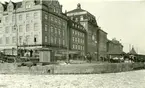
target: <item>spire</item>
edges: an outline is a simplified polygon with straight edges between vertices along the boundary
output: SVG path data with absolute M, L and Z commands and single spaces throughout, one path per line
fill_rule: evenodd
M 77 5 L 77 9 L 81 9 L 81 4 L 79 2 Z

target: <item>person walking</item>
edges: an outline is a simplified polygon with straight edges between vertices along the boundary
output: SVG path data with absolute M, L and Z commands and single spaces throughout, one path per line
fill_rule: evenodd
M 89 52 L 87 55 L 87 59 L 89 62 L 90 64 L 92 60 L 92 58 L 90 54 Z

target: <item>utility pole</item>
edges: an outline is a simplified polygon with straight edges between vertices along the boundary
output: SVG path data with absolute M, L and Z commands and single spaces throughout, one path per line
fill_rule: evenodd
M 66 39 L 67 37 L 66 41 L 67 39 L 67 57 L 66 62 L 69 63 L 69 27 L 67 25 L 67 29 L 66 36 L 67 34 Z

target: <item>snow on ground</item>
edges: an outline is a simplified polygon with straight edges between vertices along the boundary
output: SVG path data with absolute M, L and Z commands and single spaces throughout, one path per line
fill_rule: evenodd
M 145 88 L 145 70 L 141 70 L 137 71 L 134 71 L 118 73 L 102 74 L 98 74 L 80 75 L 2 75 L 1 73 L 0 78 L 0 88 Z

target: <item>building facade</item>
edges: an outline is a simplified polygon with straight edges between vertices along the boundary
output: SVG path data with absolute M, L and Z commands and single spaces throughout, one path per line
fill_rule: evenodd
M 98 50 L 97 45 L 98 47 L 97 42 L 97 30 L 99 30 L 97 24 L 95 17 L 96 16 L 94 16 L 87 11 L 82 9 L 81 10 L 81 6 L 82 5 L 78 4 L 76 9 L 75 9 L 71 11 L 67 12 L 67 16 L 71 18 L 69 19 L 75 20 L 75 21 L 80 23 L 81 24 L 82 24 L 85 29 L 87 33 L 86 36 L 87 36 L 86 39 L 86 51 L 87 53 L 91 53 L 91 54 L 95 60 L 97 57 Z
M 22 0 L 24 1 L 15 3 L 11 1 L 9 3 L 5 3 L 5 4 L 0 3 L 0 50 L 5 49 L 5 51 L 11 50 L 12 49 L 16 49 L 18 45 L 19 50 L 24 48 L 27 49 L 40 48 L 45 47 L 49 48 L 53 50 L 62 49 L 66 50 L 67 44 L 67 34 L 66 36 L 67 28 L 67 18 L 62 12 L 62 7 L 59 3 L 58 1 L 35 0 Z M 12 54 L 12 52 L 7 52 L 8 54 Z
M 86 30 L 85 29 L 80 23 L 76 22 L 75 21 L 70 19 L 68 22 L 69 32 L 69 46 L 70 54 L 73 55 L 72 58 L 74 58 L 74 56 L 83 56 L 86 54 Z
M 98 59 L 100 59 L 100 57 L 105 57 L 106 59 L 107 53 L 107 41 L 108 41 L 107 37 L 107 33 L 101 29 L 99 30 L 98 31 L 98 51 L 99 55 L 98 53 Z
M 111 56 L 116 55 L 121 55 L 123 52 L 123 46 L 118 40 L 114 39 L 110 40 L 108 40 L 107 45 L 107 54 L 109 55 L 113 55 Z

